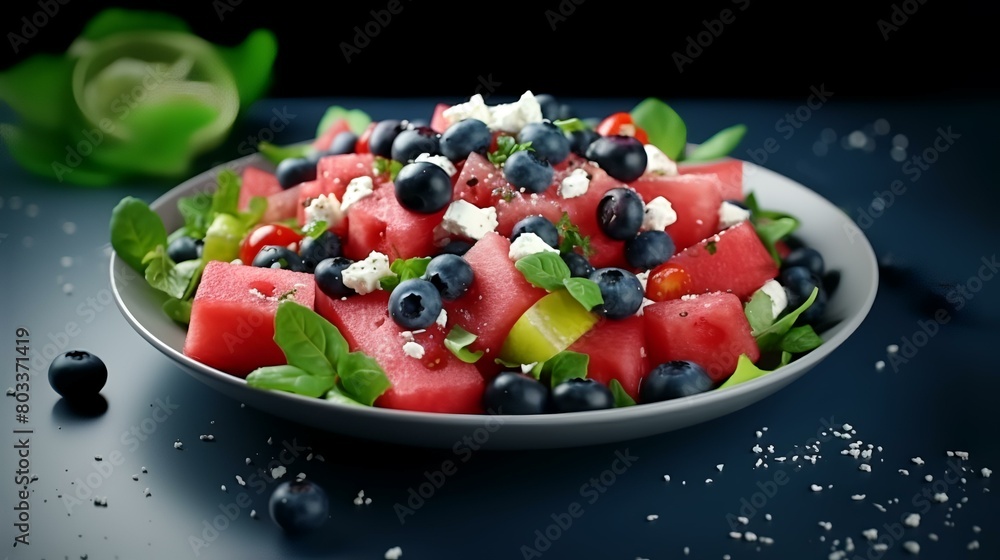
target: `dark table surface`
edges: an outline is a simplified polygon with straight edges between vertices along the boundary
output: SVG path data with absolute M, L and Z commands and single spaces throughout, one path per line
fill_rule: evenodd
M 1000 505 L 981 469 L 1000 467 L 1000 446 L 995 432 L 1000 384 L 995 353 L 1000 337 L 996 255 L 1000 225 L 994 173 L 998 102 L 957 99 L 919 101 L 812 99 L 804 87 L 802 98 L 773 101 L 674 101 L 694 142 L 739 121 L 750 129 L 736 156 L 757 161 L 814 189 L 852 215 L 869 237 L 883 265 L 879 295 L 866 321 L 844 345 L 800 380 L 757 404 L 711 422 L 658 436 L 603 446 L 532 452 L 475 452 L 448 477 L 437 472 L 454 453 L 356 440 L 301 426 L 243 406 L 187 375 L 130 329 L 113 302 L 108 279 L 108 220 L 112 207 L 127 194 L 151 201 L 172 185 L 154 181 L 93 190 L 43 181 L 17 168 L 6 151 L 0 157 L 0 272 L 4 294 L 0 348 L 5 373 L 0 388 L 13 387 L 16 328 L 30 330 L 31 373 L 28 423 L 17 423 L 14 396 L 0 401 L 0 498 L 1 556 L 13 558 L 237 558 L 316 557 L 381 559 L 389 548 L 401 546 L 404 558 L 682 558 L 687 548 L 692 558 L 823 558 L 842 550 L 847 558 L 905 557 L 908 540 L 920 544 L 919 558 L 1000 558 Z M 435 100 L 271 100 L 260 102 L 206 165 L 240 156 L 240 143 L 267 130 L 273 109 L 293 115 L 288 126 L 273 136 L 279 144 L 307 139 L 329 103 L 365 109 L 375 118 L 429 116 Z M 331 498 L 331 517 L 322 532 L 287 538 L 268 516 L 267 501 L 274 484 L 258 472 L 275 460 L 323 485 Z M 101 356 L 110 370 L 104 412 L 88 415 L 70 409 L 50 387 L 45 374 L 52 354 L 82 348 Z M 579 112 L 597 116 L 631 108 L 636 99 L 577 101 Z M 24 505 L 18 495 L 19 439 L 29 440 L 30 491 Z M 873 446 L 869 473 L 843 451 L 857 441 Z M 25 505 L 29 515 L 29 544 L 13 546 Z M 411 497 L 430 478 L 440 486 L 421 503 Z M 905 163 L 892 158 L 896 134 L 906 138 Z M 862 532 L 873 527 L 886 550 L 873 549 Z M 872 203 L 896 181 L 898 194 Z M 921 515 L 916 528 L 902 522 L 910 512 Z M 932 501 L 935 493 L 947 493 L 947 503 Z M 371 503 L 354 505 L 361 490 Z

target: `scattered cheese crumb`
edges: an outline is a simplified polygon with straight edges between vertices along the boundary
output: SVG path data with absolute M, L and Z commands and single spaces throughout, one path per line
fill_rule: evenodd
M 404 343 L 402 348 L 404 353 L 408 356 L 415 359 L 421 359 L 424 355 L 424 347 L 417 343 L 412 341 L 409 341 Z
M 705 481 L 706 484 L 709 484 L 713 482 L 714 481 L 710 478 L 707 478 Z
M 925 475 L 924 479 L 928 482 L 934 481 L 933 480 L 933 476 L 929 474 L 927 475 Z
M 659 518 L 659 516 L 655 514 L 651 514 L 646 516 L 646 520 L 649 521 L 653 521 Z
M 388 256 L 372 250 L 366 259 L 354 262 L 341 272 L 342 281 L 345 287 L 352 289 L 361 296 L 381 289 L 380 281 L 383 277 L 396 275 L 390 269 Z
M 981 474 L 983 478 L 988 478 L 992 475 L 992 470 L 988 468 L 985 467 L 981 469 Z
M 883 513 L 887 511 L 885 507 L 877 503 L 873 503 L 873 506 L 880 510 Z
M 588 191 L 590 182 L 590 177 L 585 170 L 581 168 L 575 169 L 562 180 L 557 189 L 558 195 L 565 199 L 575 198 L 584 195 Z
M 205 441 L 210 442 L 214 441 L 215 439 L 214 435 L 206 434 L 204 435 L 200 435 L 199 438 L 201 441 Z
M 886 351 L 891 354 L 893 354 L 899 351 L 899 346 L 895 344 L 891 344 L 887 346 Z
M 829 531 L 832 529 L 832 523 L 830 522 L 821 521 L 817 523 L 819 524 L 818 525 L 824 529 L 824 530 Z
M 246 486 L 246 482 L 245 481 L 240 475 L 236 475 L 235 478 L 239 485 L 244 486 Z
M 742 539 L 743 535 L 742 533 L 735 531 L 731 531 L 733 532 L 729 532 L 729 534 L 730 538 L 735 539 Z
M 286 474 L 287 470 L 284 466 L 278 465 L 280 466 L 274 467 L 271 471 L 271 475 L 274 480 L 280 478 Z
M 773 538 L 764 536 L 760 536 L 762 537 L 759 537 L 759 542 L 766 545 L 770 545 L 774 543 L 775 542 Z
M 385 560 L 398 560 L 402 555 L 402 550 L 399 546 L 388 549 L 384 556 Z
M 871 466 L 868 464 L 864 464 L 864 463 L 859 466 L 859 470 L 861 470 L 867 472 L 871 472 Z
M 443 307 L 437 318 L 435 322 L 437 325 L 443 329 L 446 327 L 447 323 L 448 316 L 446 311 Z
M 689 555 L 690 551 L 690 549 L 689 547 L 685 547 L 683 548 L 683 552 L 685 555 Z
M 258 518 L 257 513 L 255 509 L 252 509 L 250 513 L 251 520 L 252 519 L 256 519 Z
M 968 452 L 960 451 L 955 451 L 954 454 L 960 459 L 964 460 L 968 460 L 969 458 L 969 454 Z
M 348 212 L 350 207 L 359 201 L 373 194 L 374 186 L 372 178 L 366 175 L 351 179 L 347 186 L 340 205 L 340 211 L 344 213 Z M 334 222 L 327 222 L 334 225 Z
M 823 490 L 822 486 L 814 484 L 813 483 L 810 487 L 810 489 L 814 492 L 819 492 Z
M 425 162 L 434 164 L 441 168 L 452 178 L 457 172 L 457 170 L 453 163 L 446 157 L 442 155 L 432 155 L 429 153 L 420 153 L 414 160 L 414 162 Z
M 768 514 L 765 514 L 765 520 L 770 521 L 773 519 L 771 514 L 770 513 L 766 513 Z
M 904 469 L 900 469 L 897 471 L 901 474 L 905 476 L 908 476 L 909 474 L 908 470 Z
M 967 546 L 968 551 L 969 550 L 975 550 L 979 549 L 979 544 L 978 540 L 974 540 L 970 542 L 969 542 Z
M 936 493 L 933 497 L 934 500 L 940 503 L 944 503 L 944 502 L 948 501 L 948 497 L 946 493 Z
M 929 533 L 928 535 L 928 539 L 935 542 L 939 540 L 939 538 L 937 534 L 935 533 Z
M 904 524 L 911 527 L 918 527 L 920 523 L 920 519 L 921 519 L 920 515 L 915 513 L 910 513 L 904 520 Z
M 183 444 L 182 443 L 180 440 L 176 440 L 173 445 L 174 448 L 179 450 L 182 449 Z
M 919 465 L 923 465 L 925 464 L 921 457 L 915 457 L 910 459 L 915 464 Z
M 855 494 L 851 496 L 852 500 L 856 501 L 860 501 L 865 499 L 866 495 L 864 494 Z
M 221 485 L 221 491 L 226 492 L 227 492 L 227 488 L 225 484 Z
M 876 528 L 872 528 L 862 531 L 862 535 L 869 541 L 876 541 L 878 537 L 878 532 Z
M 671 480 L 670 475 L 664 475 L 663 477 L 666 482 L 669 482 Z
M 743 536 L 744 540 L 745 540 L 749 542 L 754 542 L 758 540 L 758 538 L 756 534 L 750 531 L 746 531 Z
M 717 464 L 716 467 L 719 472 L 722 472 L 724 468 L 724 464 Z
M 918 543 L 914 541 L 907 541 L 903 543 L 903 548 L 907 551 L 915 555 L 920 553 L 920 547 Z
M 749 519 L 744 516 L 740 516 L 736 518 L 740 523 L 744 525 L 748 525 L 749 523 Z
M 538 253 L 550 252 L 558 255 L 559 251 L 549 245 L 536 234 L 532 232 L 526 232 L 520 234 L 510 245 L 508 256 L 510 260 L 516 262 L 525 257 Z

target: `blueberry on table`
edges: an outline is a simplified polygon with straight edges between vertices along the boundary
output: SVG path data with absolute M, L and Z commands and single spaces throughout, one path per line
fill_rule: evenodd
M 299 251 L 299 255 L 302 259 L 303 271 L 312 273 L 317 265 L 323 260 L 330 258 L 342 256 L 342 244 L 339 236 L 330 230 L 325 230 L 317 238 L 306 237 L 302 240 Z
M 635 274 L 623 269 L 614 267 L 597 269 L 590 275 L 589 279 L 597 284 L 600 290 L 604 303 L 595 307 L 592 311 L 609 319 L 622 319 L 634 315 L 639 309 L 643 301 L 644 293 L 641 283 Z
M 514 415 L 541 414 L 547 413 L 550 409 L 550 391 L 545 385 L 533 377 L 519 372 L 511 371 L 506 371 L 500 373 L 487 383 L 483 396 L 483 404 L 486 411 L 492 414 L 510 414 Z
M 594 379 L 586 378 L 571 378 L 555 386 L 552 390 L 552 400 L 554 412 L 574 412 L 614 408 L 614 397 L 609 388 Z
M 617 187 L 608 190 L 599 202 L 597 208 L 598 224 L 602 231 L 610 238 L 622 241 L 634 238 L 642 226 L 644 215 L 644 204 L 640 196 L 632 189 L 621 187 Z
M 807 310 L 800 315 L 796 322 L 798 324 L 815 324 L 823 317 L 827 302 L 827 293 L 821 278 L 804 266 L 792 266 L 781 271 L 778 278 L 779 283 L 784 287 L 788 298 L 788 310 L 794 310 L 803 304 L 811 294 L 814 288 L 818 288 L 817 297 Z
M 521 150 L 510 155 L 505 162 L 503 168 L 504 178 L 513 186 L 518 189 L 524 189 L 531 193 L 543 193 L 550 185 L 554 177 L 554 170 L 549 162 L 539 157 L 536 152 L 529 150 Z
M 295 271 L 304 271 L 303 262 L 299 255 L 287 247 L 278 245 L 265 245 L 253 259 L 252 266 L 266 268 L 280 268 Z
M 639 390 L 639 402 L 644 403 L 657 402 L 686 396 L 704 392 L 712 388 L 713 382 L 703 367 L 695 362 L 680 360 L 660 364 L 641 380 Z
M 303 182 L 311 181 L 316 179 L 317 175 L 316 161 L 303 157 L 301 158 L 287 158 L 281 161 L 277 166 L 275 174 L 280 186 L 285 189 L 288 189 Z
M 402 163 L 406 163 L 415 160 L 421 153 L 427 153 L 431 155 L 440 155 L 440 134 L 428 127 L 406 129 L 400 132 L 393 141 L 391 149 L 391 159 Z
M 602 136 L 592 129 L 581 129 L 568 133 L 568 137 L 570 144 L 570 148 L 573 153 L 582 157 L 587 157 L 587 151 L 592 143 Z
M 518 135 L 518 143 L 524 143 L 531 142 L 531 148 L 542 158 L 554 165 L 561 163 L 570 155 L 570 142 L 560 128 L 550 122 L 534 122 L 524 126 Z
M 79 400 L 94 397 L 99 393 L 106 383 L 108 374 L 107 367 L 100 358 L 86 351 L 80 350 L 71 350 L 55 357 L 49 366 L 48 375 L 50 384 L 57 393 L 68 400 Z
M 560 256 L 569 269 L 571 277 L 589 278 L 591 274 L 595 271 L 595 267 L 589 262 L 587 258 L 580 254 L 575 252 L 564 252 L 560 252 Z
M 492 135 L 487 125 L 481 120 L 469 118 L 451 125 L 443 132 L 439 141 L 440 153 L 453 162 L 458 162 L 467 158 L 469 154 L 474 152 L 485 155 L 492 141 Z
M 820 252 L 810 247 L 801 247 L 793 250 L 782 260 L 782 269 L 785 269 L 797 266 L 802 266 L 806 268 L 813 274 L 818 277 L 822 277 L 825 273 L 825 267 L 824 260 Z
M 626 183 L 631 182 L 639 178 L 645 171 L 648 159 L 642 143 L 633 136 L 619 135 L 603 136 L 592 142 L 586 153 L 587 158 L 594 161 L 612 177 Z
M 540 215 L 532 215 L 524 218 L 517 222 L 513 227 L 510 238 L 511 243 L 522 234 L 527 233 L 534 233 L 548 245 L 556 249 L 559 244 L 559 232 L 555 225 L 548 219 Z
M 650 270 L 667 261 L 674 254 L 675 245 L 670 235 L 663 231 L 656 230 L 641 232 L 625 243 L 625 257 L 630 266 L 644 270 Z
M 395 139 L 402 131 L 406 129 L 406 125 L 403 121 L 395 119 L 389 119 L 380 121 L 374 125 L 369 140 L 369 152 L 375 155 L 387 158 L 392 158 L 392 146 Z
M 434 163 L 420 161 L 406 164 L 399 171 L 394 182 L 395 195 L 400 205 L 409 210 L 415 212 L 428 214 L 437 212 L 445 208 L 452 200 L 452 186 L 451 179 L 447 172 Z
M 460 297 L 468 291 L 474 281 L 474 273 L 472 268 L 465 259 L 460 256 L 452 254 L 443 254 L 430 259 L 423 278 L 432 284 L 439 292 L 442 299 L 451 301 Z
M 389 298 L 388 309 L 390 317 L 400 326 L 407 329 L 425 329 L 434 324 L 441 312 L 443 305 L 441 295 L 436 287 L 428 280 L 413 278 L 404 281 L 394 288 Z
M 201 257 L 204 241 L 187 236 L 180 236 L 171 241 L 167 247 L 167 255 L 176 263 L 197 259 Z
M 289 533 L 301 533 L 316 529 L 325 523 L 329 515 L 329 500 L 324 490 L 313 481 L 287 481 L 278 485 L 272 493 L 269 500 L 269 511 L 272 518 L 283 530 Z
M 315 266 L 314 273 L 317 288 L 326 295 L 332 298 L 338 298 L 345 297 L 356 294 L 354 290 L 344 285 L 343 281 L 342 272 L 354 262 L 344 257 L 334 257 L 322 260 Z

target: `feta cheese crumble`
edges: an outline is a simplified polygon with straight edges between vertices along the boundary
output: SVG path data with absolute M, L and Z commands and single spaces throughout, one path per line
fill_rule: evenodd
M 488 233 L 495 231 L 498 224 L 496 211 L 495 207 L 480 208 L 462 199 L 451 202 L 442 219 L 441 227 L 449 233 L 464 236 L 478 241 Z
M 662 231 L 677 221 L 677 215 L 670 202 L 662 196 L 657 196 L 644 206 L 644 214 L 643 218 L 642 229 L 648 231 Z
M 483 121 L 492 131 L 503 131 L 517 134 L 526 125 L 533 122 L 542 122 L 543 118 L 540 105 L 530 90 L 526 91 L 516 102 L 491 106 L 487 105 L 481 93 L 471 96 L 468 102 L 457 104 L 443 111 L 442 115 L 449 125 L 468 118 L 473 118 Z
M 910 553 L 915 555 L 920 553 L 920 545 L 915 541 L 905 541 L 902 546 L 905 550 Z
M 426 162 L 436 165 L 445 171 L 451 178 L 457 173 L 457 170 L 453 163 L 446 157 L 442 155 L 432 155 L 428 153 L 420 153 L 414 160 L 414 162 Z
M 777 318 L 782 311 L 787 307 L 788 303 L 787 294 L 783 286 L 774 279 L 769 279 L 759 289 L 771 300 L 772 317 Z
M 373 194 L 374 186 L 371 177 L 367 176 L 361 176 L 351 180 L 348 184 L 342 201 L 340 207 L 342 212 L 347 213 L 350 207 L 359 201 Z
M 389 549 L 385 552 L 384 556 L 385 560 L 398 560 L 402 555 L 402 548 L 397 546 Z
M 647 161 L 645 172 L 658 175 L 678 175 L 678 170 L 677 163 L 671 159 L 663 152 L 659 148 L 652 144 L 645 144 L 643 147 L 646 153 Z
M 418 343 L 412 341 L 408 341 L 403 344 L 402 348 L 404 353 L 408 356 L 415 359 L 421 359 L 424 355 L 424 348 Z
M 381 289 L 380 278 L 396 275 L 389 269 L 389 261 L 388 256 L 373 250 L 366 259 L 354 262 L 342 271 L 342 281 L 345 286 L 362 295 Z
M 911 513 L 904 518 L 904 524 L 910 527 L 918 527 L 920 523 L 921 518 L 919 514 L 915 513 Z
M 728 228 L 747 220 L 750 218 L 750 212 L 743 208 L 727 201 L 723 201 L 720 205 L 718 210 L 719 222 L 719 227 L 723 229 Z
M 558 254 L 560 252 L 546 243 L 536 234 L 532 232 L 521 233 L 511 244 L 508 255 L 511 260 L 515 262 L 523 258 L 533 254 L 547 252 Z
M 565 199 L 575 198 L 586 194 L 589 188 L 590 181 L 590 177 L 584 169 L 580 168 L 576 168 L 560 182 L 557 191 L 558 195 Z
M 443 308 L 435 321 L 436 324 L 443 329 L 446 327 L 448 318 L 447 311 Z
M 334 194 L 323 194 L 311 199 L 305 209 L 305 222 L 308 224 L 323 221 L 330 226 L 338 225 L 343 220 L 344 214 L 341 203 Z

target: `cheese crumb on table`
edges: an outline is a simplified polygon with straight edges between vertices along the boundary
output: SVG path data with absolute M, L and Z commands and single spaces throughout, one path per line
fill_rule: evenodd
M 385 552 L 384 556 L 385 560 L 398 560 L 402 555 L 402 548 L 397 546 L 389 549 Z

